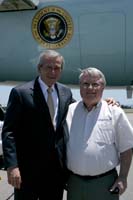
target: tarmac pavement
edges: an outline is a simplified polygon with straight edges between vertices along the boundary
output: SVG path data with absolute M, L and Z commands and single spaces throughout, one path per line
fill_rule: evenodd
M 0 184 L 0 200 L 14 200 L 13 195 L 13 187 L 8 184 L 7 181 L 6 171 L 5 170 L 1 168 L 0 171 L 0 179 L 1 177 Z M 133 161 L 129 172 L 128 179 L 128 186 L 125 192 L 121 197 L 120 195 L 120 200 L 132 200 L 133 198 Z M 133 125 L 133 112 L 128 112 L 127 114 L 128 118 L 132 125 Z M 66 192 L 64 192 L 64 195 L 63 200 L 66 200 Z

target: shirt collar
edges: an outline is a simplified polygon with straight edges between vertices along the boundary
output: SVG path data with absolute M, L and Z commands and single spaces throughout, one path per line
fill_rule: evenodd
M 98 107 L 99 109 L 99 107 L 101 104 L 101 100 L 94 106 L 93 107 L 90 111 L 88 111 L 87 107 L 83 101 L 82 102 L 84 107 L 88 112 L 93 111 L 91 110 L 96 110 Z
M 40 77 L 39 76 L 38 81 L 39 82 L 41 89 L 42 87 L 45 92 L 46 92 L 48 88 L 48 86 L 44 83 Z M 53 89 L 54 92 L 55 89 L 53 84 L 51 88 Z

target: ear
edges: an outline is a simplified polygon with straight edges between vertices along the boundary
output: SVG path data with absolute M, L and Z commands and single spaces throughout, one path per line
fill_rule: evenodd
M 41 65 L 39 65 L 37 67 L 39 73 L 41 70 Z

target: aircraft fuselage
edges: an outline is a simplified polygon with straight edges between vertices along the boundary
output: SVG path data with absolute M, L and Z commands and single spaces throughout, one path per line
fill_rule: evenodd
M 12 80 L 17 81 L 29 81 L 37 75 L 37 69 L 36 69 L 38 54 L 47 48 L 53 48 L 62 53 L 65 59 L 65 67 L 60 81 L 69 84 L 77 84 L 78 80 L 79 70 L 89 66 L 97 67 L 104 72 L 108 85 L 129 85 L 133 83 L 133 41 L 132 37 L 133 33 L 133 28 L 132 24 L 133 14 L 132 10 L 133 4 L 132 0 L 114 0 L 110 1 L 104 0 L 66 0 L 62 1 L 41 1 L 35 10 L 31 10 L 10 12 L 0 12 L 0 81 Z M 65 22 L 59 22 L 63 28 L 58 28 L 57 35 L 53 34 L 51 27 L 51 32 L 46 28 L 50 23 L 51 17 L 57 18 L 55 21 L 59 21 L 58 17 L 54 11 L 55 7 L 55 12 L 59 12 L 60 16 L 64 17 L 68 23 L 65 28 Z M 35 30 L 38 22 L 40 19 L 47 11 L 47 16 L 40 22 L 42 29 L 42 34 L 44 34 L 45 38 L 38 38 L 41 36 Z M 49 11 L 54 13 L 49 19 L 48 13 Z M 66 27 L 70 30 L 65 32 Z M 61 37 L 65 39 L 60 40 Z M 45 40 L 43 44 L 43 39 Z

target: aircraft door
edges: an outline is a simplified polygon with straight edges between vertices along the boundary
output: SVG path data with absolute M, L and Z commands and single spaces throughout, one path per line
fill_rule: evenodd
M 125 75 L 126 55 L 125 57 L 126 52 L 125 48 L 125 17 L 123 13 L 117 12 L 96 12 L 94 13 L 90 12 L 92 13 L 81 15 L 79 18 L 80 41 L 81 53 L 81 65 L 83 68 L 88 66 L 92 66 L 100 68 L 100 70 L 102 70 L 106 76 L 108 85 L 113 84 L 113 85 L 120 84 L 124 81 Z

